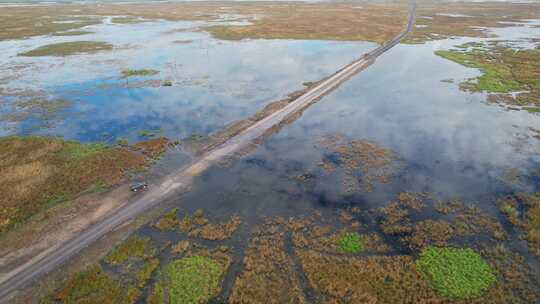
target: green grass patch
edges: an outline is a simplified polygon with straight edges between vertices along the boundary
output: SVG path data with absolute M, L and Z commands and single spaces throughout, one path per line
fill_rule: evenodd
M 517 50 L 501 45 L 490 45 L 486 46 L 478 43 L 471 43 L 457 46 L 462 49 L 441 50 L 435 51 L 436 55 L 467 67 L 480 69 L 482 75 L 470 81 L 466 81 L 462 87 L 473 91 L 485 91 L 491 93 L 502 93 L 521 92 L 514 102 L 514 104 L 526 105 L 527 104 L 538 104 L 537 97 L 540 90 L 540 82 L 538 76 L 538 63 L 540 59 L 540 52 L 537 50 Z M 474 46 L 471 50 L 467 48 Z M 483 46 L 481 49 L 477 46 Z
M 358 233 L 354 232 L 348 232 L 350 233 L 346 233 L 339 239 L 338 244 L 340 250 L 345 253 L 353 254 L 361 252 L 363 249 L 363 245 L 361 236 Z
M 219 288 L 220 280 L 224 270 L 221 264 L 210 258 L 202 256 L 190 256 L 170 263 L 165 269 L 165 273 L 170 284 L 169 289 L 169 303 L 174 304 L 193 304 L 204 303 L 213 297 Z
M 478 297 L 488 290 L 491 285 L 495 283 L 496 277 L 492 268 L 483 260 L 481 256 L 471 249 L 467 248 L 463 249 L 453 248 L 439 248 L 430 246 L 423 250 L 416 262 L 417 269 L 421 272 L 430 285 L 434 289 L 445 298 L 458 299 L 466 299 Z
M 126 78 L 136 76 L 140 77 L 145 76 L 151 76 L 155 75 L 159 73 L 159 71 L 151 69 L 141 69 L 135 70 L 129 69 L 121 70 L 122 78 Z
M 106 144 L 100 143 L 82 144 L 78 142 L 72 141 L 66 141 L 61 153 L 68 159 L 73 160 L 77 160 L 85 158 L 95 154 L 100 153 L 109 148 Z
M 18 56 L 55 56 L 60 57 L 72 55 L 77 54 L 83 54 L 94 53 L 107 50 L 112 50 L 113 46 L 109 43 L 96 41 L 77 41 L 73 42 L 67 42 L 51 44 L 43 46 L 27 52 L 19 53 Z
M 77 30 L 79 31 L 74 31 L 58 32 L 53 34 L 53 36 L 78 36 L 90 34 L 92 34 L 95 32 L 87 31 Z
M 154 132 L 146 130 L 140 130 L 142 131 L 138 131 L 137 135 L 140 137 L 154 137 L 156 134 Z
M 137 237 L 136 236 L 130 238 L 118 246 L 105 257 L 105 261 L 109 264 L 114 265 L 122 264 L 130 259 L 141 259 L 155 255 L 155 249 L 151 248 L 150 239 Z
M 523 107 L 522 109 L 527 111 L 531 113 L 540 113 L 540 107 Z

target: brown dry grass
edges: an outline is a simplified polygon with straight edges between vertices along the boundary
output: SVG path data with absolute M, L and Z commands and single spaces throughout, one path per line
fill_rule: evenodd
M 122 149 L 104 148 L 96 148 L 58 139 L 34 137 L 9 137 L 0 139 L 0 182 L 3 186 L 3 192 L 0 198 L 0 232 L 4 232 L 15 225 L 35 214 L 44 208 L 64 199 L 68 199 L 81 192 L 93 187 L 106 187 L 117 183 L 122 179 L 124 171 L 141 167 L 145 162 L 144 157 Z
M 201 227 L 193 229 L 189 233 L 189 237 L 197 237 L 208 240 L 222 240 L 230 238 L 234 233 L 237 229 L 240 224 L 241 224 L 241 220 L 239 216 L 235 215 L 227 222 L 222 224 L 217 224 L 209 223 Z
M 361 258 L 340 257 L 323 255 L 314 251 L 300 250 L 298 254 L 309 282 L 318 295 L 324 299 L 322 303 L 420 303 L 420 300 L 430 300 L 434 302 L 425 301 L 421 303 L 438 303 L 436 294 L 430 289 L 417 271 L 412 256 L 376 256 Z
M 252 24 L 247 26 L 213 26 L 204 28 L 219 39 L 236 40 L 248 38 L 259 39 L 306 39 L 329 40 L 357 40 L 372 41 L 380 43 L 390 39 L 402 30 L 407 18 L 407 8 L 405 4 L 388 4 L 362 3 L 362 9 L 358 4 L 338 3 L 303 4 L 299 3 L 287 4 L 274 4 L 254 5 L 239 7 L 234 10 L 243 15 L 252 16 L 261 15 L 261 19 L 251 20 Z
M 150 139 L 150 140 L 140 142 L 134 145 L 133 147 L 140 150 L 146 155 L 151 158 L 155 158 L 154 159 L 159 157 L 166 151 L 167 147 L 170 143 L 168 139 L 163 137 L 159 137 L 161 138 Z
M 294 271 L 292 258 L 284 251 L 283 233 L 278 226 L 273 225 L 265 227 L 255 234 L 246 250 L 243 264 L 245 269 L 240 276 L 236 278 L 231 296 L 230 295 L 228 303 L 305 303 L 306 301 L 296 275 Z
M 514 195 L 503 198 L 498 201 L 499 208 L 511 224 L 515 226 L 521 230 L 522 236 L 528 243 L 528 248 L 530 252 L 540 258 L 540 192 L 538 193 L 518 193 Z
M 523 19 L 536 19 L 540 18 L 540 3 L 481 3 L 472 3 L 460 2 L 458 3 L 422 3 L 417 6 L 417 13 L 416 24 L 423 27 L 415 27 L 413 31 L 404 42 L 411 43 L 420 43 L 431 40 L 444 39 L 453 36 L 480 37 L 485 37 L 489 34 L 474 27 L 506 27 L 510 25 L 506 24 L 500 24 L 499 21 L 512 22 L 518 22 Z M 453 17 L 440 14 L 458 14 L 472 17 Z
M 79 17 L 82 21 L 78 23 L 54 23 L 54 21 L 74 19 L 72 15 L 110 15 L 124 15 L 149 19 L 162 19 L 175 21 L 184 20 L 217 20 L 221 14 L 242 15 L 253 24 L 241 27 L 235 26 L 212 26 L 204 28 L 218 38 L 225 39 L 261 38 L 270 39 L 313 39 L 336 40 L 362 40 L 380 42 L 386 41 L 401 31 L 407 19 L 407 8 L 405 3 L 392 4 L 362 3 L 362 8 L 354 8 L 360 5 L 353 3 L 319 3 L 315 4 L 297 3 L 276 3 L 270 2 L 256 3 L 225 3 L 221 2 L 191 3 L 175 3 L 112 5 L 108 4 L 92 5 L 60 5 L 37 7 L 19 7 L 1 8 L 0 13 L 0 26 L 3 30 L 0 34 L 0 40 L 21 38 L 54 33 L 60 31 L 80 28 L 85 25 L 96 23 L 100 19 Z

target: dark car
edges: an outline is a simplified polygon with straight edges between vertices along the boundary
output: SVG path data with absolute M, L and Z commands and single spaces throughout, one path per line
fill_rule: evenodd
M 139 183 L 135 183 L 130 186 L 130 190 L 133 192 L 146 191 L 148 187 L 147 183 L 143 182 L 137 182 Z

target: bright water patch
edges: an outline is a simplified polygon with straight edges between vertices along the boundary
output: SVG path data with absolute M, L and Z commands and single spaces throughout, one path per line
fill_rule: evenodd
M 202 23 L 161 21 L 118 25 L 106 23 L 83 28 L 96 33 L 79 36 L 43 36 L 22 40 L 0 42 L 0 70 L 6 78 L 1 82 L 5 92 L 4 101 L 13 100 L 26 94 L 51 96 L 71 101 L 73 105 L 48 128 L 37 128 L 33 122 L 3 123 L 3 134 L 51 134 L 82 141 L 112 141 L 121 137 L 139 141 L 137 132 L 141 130 L 159 130 L 155 133 L 172 138 L 182 138 L 195 133 L 206 134 L 260 110 L 266 103 L 285 97 L 289 93 L 302 88 L 304 82 L 318 80 L 328 75 L 376 46 L 372 43 L 352 42 L 273 40 L 249 40 L 234 42 L 216 40 L 194 29 Z M 115 45 L 112 51 L 63 57 L 21 57 L 16 54 L 48 44 L 80 40 L 89 41 L 104 41 Z M 121 71 L 126 69 L 134 70 L 145 69 L 159 70 L 159 74 L 151 76 L 122 78 Z M 162 86 L 169 81 L 173 86 Z M 17 97 L 7 97 L 11 93 Z

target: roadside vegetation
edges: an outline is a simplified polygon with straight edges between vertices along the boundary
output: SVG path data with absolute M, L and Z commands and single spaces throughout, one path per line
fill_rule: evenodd
M 121 148 L 108 147 L 102 144 L 83 144 L 54 138 L 13 136 L 0 139 L 0 181 L 4 186 L 3 194 L 0 198 L 0 233 L 4 232 L 27 219 L 41 210 L 63 201 L 71 199 L 82 192 L 109 187 L 121 181 L 125 172 L 142 168 L 145 163 L 145 157 Z
M 122 264 L 126 262 L 131 259 L 141 259 L 151 257 L 155 255 L 155 249 L 151 247 L 150 239 L 146 238 L 132 237 L 127 240 L 115 248 L 105 257 L 104 261 L 111 265 L 115 265 Z
M 101 266 L 95 265 L 86 270 L 75 275 L 68 279 L 62 288 L 52 294 L 41 301 L 42 304 L 55 303 L 95 303 L 112 304 L 121 303 L 123 290 L 121 285 L 105 272 Z
M 155 257 L 156 251 L 151 242 L 148 238 L 141 238 L 137 236 L 128 239 L 116 247 L 105 257 L 104 262 L 107 266 L 100 264 L 96 264 L 89 267 L 85 270 L 70 277 L 58 288 L 42 299 L 41 303 L 107 303 L 114 304 L 118 303 L 129 304 L 134 304 L 139 300 L 142 294 L 142 290 L 159 267 L 160 261 Z M 113 276 L 110 269 L 114 269 L 119 272 Z
M 77 54 L 83 54 L 94 53 L 107 50 L 112 50 L 113 46 L 109 43 L 96 41 L 76 41 L 72 42 L 67 42 L 51 44 L 36 48 L 36 49 L 21 53 L 18 54 L 18 56 L 51 56 L 62 57 Z
M 463 90 L 476 91 L 483 91 L 491 94 L 487 100 L 505 105 L 522 106 L 525 110 L 536 112 L 540 107 L 540 51 L 532 49 L 517 50 L 497 43 L 491 43 L 479 46 L 477 43 L 458 46 L 454 49 L 434 51 L 436 55 L 455 62 L 467 67 L 480 69 L 482 75 L 476 78 L 468 80 L 460 85 Z

